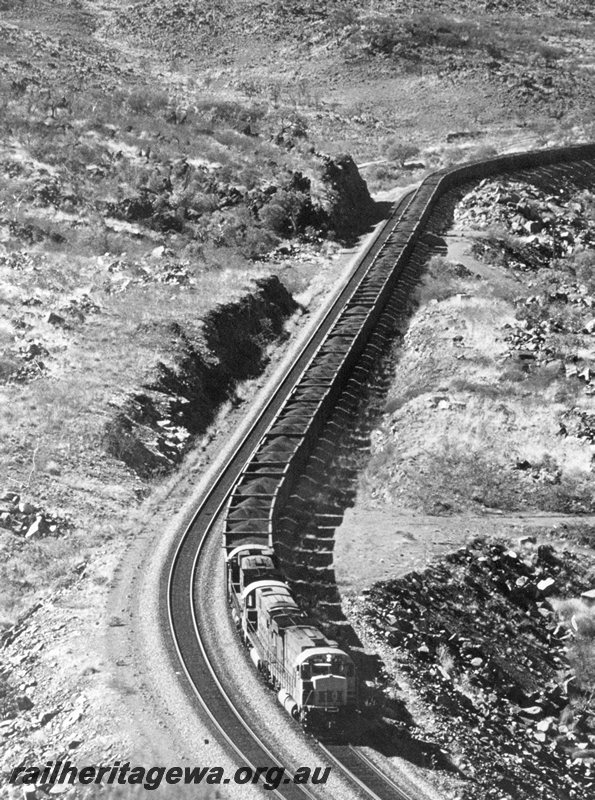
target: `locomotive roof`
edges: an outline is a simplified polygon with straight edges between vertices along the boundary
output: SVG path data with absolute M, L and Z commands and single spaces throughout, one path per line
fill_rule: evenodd
M 303 626 L 309 622 L 308 618 L 305 615 L 298 607 L 297 610 L 287 607 L 275 609 L 271 612 L 271 617 L 274 623 L 280 631 L 287 631 L 287 629 Z
M 286 613 L 291 613 L 298 609 L 297 604 L 286 587 L 282 589 L 278 587 L 273 589 L 269 589 L 265 588 L 261 590 L 261 608 L 266 611 L 271 615 L 273 611 L 280 610 Z
M 344 651 L 337 647 L 332 647 L 328 646 L 317 646 L 307 649 L 303 649 L 301 653 L 297 656 L 294 666 L 297 666 L 310 658 L 314 656 L 325 656 L 330 655 L 331 657 L 342 656 L 350 662 L 352 661 L 349 655 Z
M 257 551 L 266 554 L 273 555 L 274 551 L 267 545 L 253 542 L 249 542 L 237 546 L 227 554 L 226 560 L 230 560 L 239 555 L 241 558 L 241 553 L 244 552 L 249 553 L 250 551 L 257 552 Z
M 260 589 L 284 589 L 288 595 L 289 591 L 285 583 L 275 579 L 262 579 L 249 584 L 243 591 L 241 597 L 244 601 L 248 595 Z
M 255 554 L 253 555 L 245 556 L 241 558 L 241 563 L 242 569 L 269 569 L 274 568 L 274 563 L 270 555 Z
M 302 651 L 314 649 L 327 648 L 329 643 L 325 636 L 318 630 L 314 627 L 310 625 L 303 625 L 304 621 L 309 622 L 306 620 L 301 620 L 302 625 L 298 625 L 286 631 L 286 637 L 293 640 Z

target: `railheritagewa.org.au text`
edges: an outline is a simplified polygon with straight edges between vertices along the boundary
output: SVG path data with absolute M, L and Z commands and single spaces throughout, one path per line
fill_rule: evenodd
M 49 761 L 41 766 L 21 765 L 13 769 L 9 781 L 13 784 L 44 786 L 75 784 L 139 785 L 148 790 L 156 790 L 163 784 L 208 785 L 235 784 L 242 785 L 259 783 L 264 789 L 273 790 L 284 784 L 325 784 L 330 774 L 331 767 L 312 767 L 302 766 L 291 772 L 279 766 L 257 767 L 242 766 L 227 775 L 223 767 L 213 766 L 153 766 L 145 767 L 117 761 L 109 765 L 77 766 L 68 761 Z

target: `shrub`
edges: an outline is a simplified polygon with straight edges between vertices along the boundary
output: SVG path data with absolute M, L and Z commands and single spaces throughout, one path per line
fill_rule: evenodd
M 417 57 L 419 48 L 437 47 L 448 50 L 468 50 L 485 51 L 491 54 L 499 51 L 494 44 L 494 31 L 471 20 L 457 19 L 433 12 L 412 14 L 402 19 L 387 15 L 371 15 L 365 18 L 361 24 L 361 34 L 364 45 L 371 53 L 392 56 Z
M 483 144 L 484 145 L 479 145 L 471 150 L 469 156 L 471 160 L 485 160 L 494 157 L 498 155 L 498 151 L 495 147 L 491 145 Z
M 407 142 L 399 139 L 393 139 L 386 149 L 386 157 L 397 162 L 401 165 L 407 160 L 416 156 L 419 154 L 419 148 L 411 142 Z
M 459 163 L 464 160 L 466 155 L 464 150 L 460 147 L 456 146 L 451 146 L 445 148 L 442 154 L 442 162 L 444 166 L 448 166 Z
M 445 258 L 438 255 L 433 255 L 429 260 L 423 280 L 416 290 L 416 295 L 417 299 L 420 304 L 426 303 L 431 299 L 444 300 L 461 291 L 461 280 L 452 272 L 451 263 Z
M 281 189 L 274 194 L 269 202 L 260 210 L 259 215 L 265 227 L 279 235 L 295 235 L 302 230 L 312 212 L 312 204 L 309 194 L 303 191 L 288 189 Z
M 397 166 L 393 163 L 373 165 L 368 172 L 366 181 L 369 188 L 373 191 L 386 188 L 388 186 L 398 185 L 398 181 L 402 174 Z M 408 184 L 412 179 L 408 176 L 403 176 L 404 179 Z
M 562 48 L 553 46 L 546 43 L 538 43 L 536 47 L 536 52 L 546 63 L 549 67 L 554 62 L 568 55 L 568 51 Z
M 396 50 L 402 45 L 407 38 L 406 34 L 396 20 L 389 16 L 368 17 L 364 22 L 362 28 L 362 34 L 365 47 L 374 54 L 393 55 Z
M 340 32 L 346 28 L 356 26 L 359 21 L 359 10 L 357 5 L 345 4 L 333 9 L 329 14 L 327 21 L 327 27 L 330 33 Z
M 595 293 L 595 251 L 591 250 L 583 250 L 576 253 L 571 259 L 571 263 L 575 271 L 576 278 L 578 283 L 585 285 L 590 294 Z
M 254 126 L 267 115 L 267 106 L 258 104 L 242 105 L 234 101 L 212 100 L 207 100 L 197 103 L 197 114 L 199 118 L 206 119 L 213 126 L 222 127 L 227 126 L 240 131 L 245 129 L 249 126 Z
M 172 196 L 170 200 L 172 206 L 182 210 L 186 213 L 190 210 L 196 214 L 203 214 L 212 212 L 217 208 L 218 202 L 216 195 L 205 193 L 197 182 L 193 182 L 184 189 L 175 192 Z
M 588 191 L 583 191 L 576 196 L 576 201 L 581 203 L 584 208 L 584 212 L 591 220 L 595 220 L 595 195 Z
M 240 252 L 247 258 L 251 260 L 257 260 L 262 258 L 274 248 L 279 243 L 279 239 L 270 231 L 256 225 L 249 225 L 244 234 L 243 240 L 240 245 Z
M 149 114 L 164 110 L 169 105 L 169 96 L 164 92 L 146 87 L 132 90 L 126 98 L 126 105 L 136 114 Z

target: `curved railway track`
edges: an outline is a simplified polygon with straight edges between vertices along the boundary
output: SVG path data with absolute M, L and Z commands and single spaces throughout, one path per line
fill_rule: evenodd
M 326 754 L 350 780 L 355 786 L 359 787 L 364 794 L 372 800 L 419 800 L 419 793 L 415 796 L 395 782 L 378 767 L 360 750 L 350 745 L 342 746 L 327 746 L 321 745 L 322 749 Z
M 245 764 L 252 766 L 279 766 L 278 762 L 240 713 L 211 666 L 212 657 L 205 644 L 204 630 L 207 623 L 204 616 L 211 612 L 208 603 L 195 602 L 197 564 L 204 546 L 227 499 L 247 460 L 313 356 L 328 331 L 384 246 L 410 200 L 407 194 L 397 205 L 389 221 L 352 274 L 348 282 L 327 311 L 321 323 L 303 345 L 295 361 L 279 382 L 262 412 L 234 451 L 223 470 L 214 478 L 174 554 L 166 579 L 167 615 L 175 650 L 185 672 L 191 693 L 225 740 Z M 283 798 L 312 797 L 311 792 L 304 786 L 287 784 L 274 792 Z
M 305 426 L 301 444 L 290 453 L 283 468 L 270 473 L 277 481 L 275 490 L 256 491 L 262 512 L 262 536 L 273 544 L 273 523 L 305 459 L 357 357 L 362 350 L 395 283 L 422 234 L 423 228 L 439 198 L 451 189 L 473 180 L 507 172 L 538 168 L 556 171 L 558 163 L 574 162 L 579 170 L 582 161 L 595 158 L 595 144 L 505 156 L 429 175 L 414 194 L 405 196 L 397 205 L 384 228 L 353 271 L 314 332 L 302 346 L 294 362 L 279 379 L 263 409 L 235 449 L 224 467 L 214 476 L 163 574 L 160 589 L 166 601 L 163 621 L 171 632 L 171 648 L 185 671 L 187 694 L 207 715 L 243 764 L 254 766 L 283 766 L 261 739 L 253 722 L 236 707 L 232 690 L 221 683 L 213 666 L 213 644 L 205 633 L 211 611 L 202 581 L 198 581 L 200 558 L 206 543 L 219 533 L 214 525 L 230 496 L 249 478 L 263 472 L 270 460 L 259 461 L 259 448 L 274 425 L 284 422 L 284 413 L 295 419 L 295 407 L 287 400 L 296 399 L 295 387 L 320 388 L 303 407 L 301 421 Z M 358 749 L 321 748 L 358 790 L 374 800 L 411 800 L 411 796 L 387 777 Z M 273 792 L 288 799 L 317 796 L 315 789 L 287 782 Z M 226 535 L 240 540 L 245 534 L 240 526 L 236 534 L 227 526 Z M 313 378 L 331 370 L 330 380 Z M 332 345 L 338 346 L 338 357 L 332 353 Z M 307 369 L 311 378 L 303 382 Z

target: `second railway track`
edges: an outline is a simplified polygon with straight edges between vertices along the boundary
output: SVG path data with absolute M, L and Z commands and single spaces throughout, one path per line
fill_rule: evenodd
M 414 796 L 408 789 L 398 785 L 368 758 L 361 750 L 350 745 L 343 746 L 321 746 L 328 755 L 356 786 L 372 800 L 419 800 L 419 794 Z
M 400 201 L 382 232 L 371 246 L 331 305 L 320 324 L 301 348 L 296 359 L 277 383 L 262 411 L 234 450 L 226 465 L 214 477 L 170 560 L 168 569 L 163 575 L 161 590 L 164 600 L 164 621 L 170 628 L 173 655 L 183 666 L 188 694 L 209 717 L 242 762 L 251 766 L 280 765 L 280 760 L 261 739 L 254 719 L 247 719 L 238 708 L 231 691 L 221 683 L 213 666 L 214 654 L 205 631 L 212 608 L 200 599 L 202 588 L 196 580 L 201 552 L 212 536 L 219 536 L 215 523 L 231 493 L 258 476 L 258 469 L 249 470 L 251 461 L 263 471 L 257 455 L 274 423 L 282 422 L 288 399 L 309 370 L 312 377 L 302 384 L 305 388 L 318 388 L 309 404 L 313 414 L 302 437 L 303 443 L 287 454 L 287 462 L 283 469 L 270 472 L 278 481 L 276 488 L 266 490 L 267 503 L 261 503 L 264 534 L 273 545 L 273 528 L 278 512 L 338 394 L 374 326 L 398 275 L 412 252 L 437 201 L 445 192 L 471 180 L 508 172 L 539 168 L 555 172 L 560 164 L 574 163 L 580 171 L 581 162 L 595 158 L 595 144 L 512 155 L 435 173 L 427 178 L 413 195 L 408 195 Z M 397 799 L 410 800 L 411 796 L 389 779 L 362 753 L 351 748 L 326 748 L 329 757 L 358 789 L 373 800 Z M 275 789 L 278 796 L 292 798 L 317 795 L 313 789 L 288 782 Z M 333 358 L 329 334 L 332 330 L 339 353 Z M 330 378 L 317 382 L 314 375 L 331 370 Z M 318 357 L 322 372 L 316 373 Z M 228 525 L 226 535 L 234 534 Z

